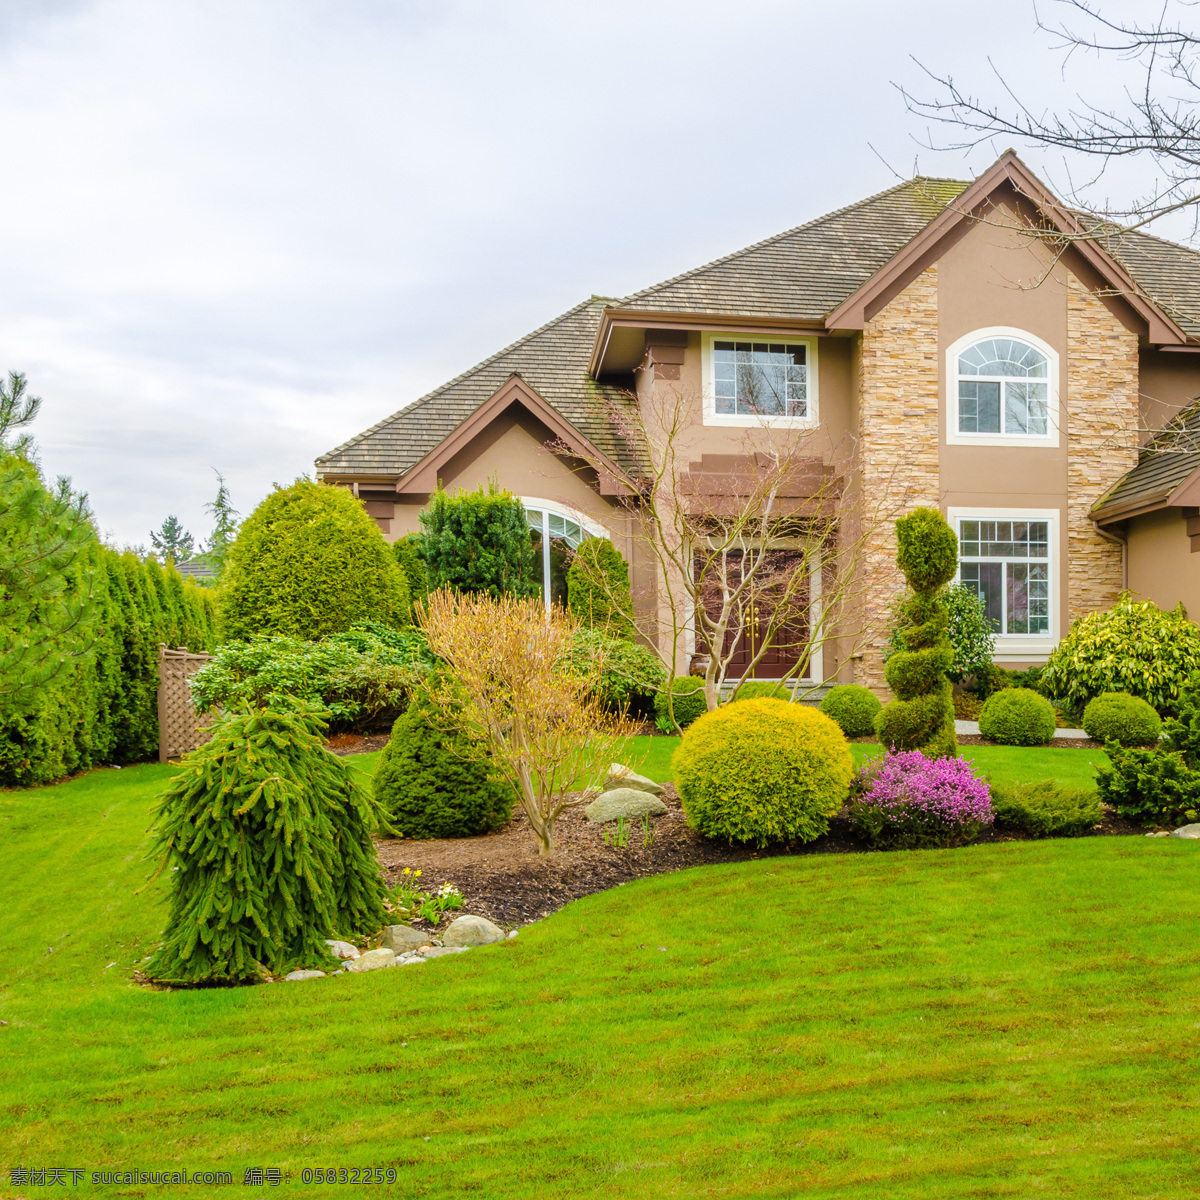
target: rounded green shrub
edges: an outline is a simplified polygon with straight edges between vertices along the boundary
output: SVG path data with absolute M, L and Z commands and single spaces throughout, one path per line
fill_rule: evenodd
M 792 698 L 791 688 L 786 684 L 779 682 L 752 680 L 741 684 L 731 698 L 738 701 L 763 698 L 778 699 L 791 702 Z
M 258 634 L 276 634 L 312 640 L 346 629 L 357 622 L 371 619 L 394 627 L 407 623 L 410 606 L 408 583 L 378 526 L 349 490 L 300 479 L 289 487 L 275 489 L 244 522 L 230 550 L 220 594 L 220 615 L 224 639 L 246 639 Z
M 859 685 L 847 684 L 832 687 L 821 702 L 819 710 L 836 722 L 847 737 L 867 736 L 874 732 L 875 722 L 882 708 L 881 701 L 868 689 Z
M 670 685 L 671 703 L 669 710 L 667 689 L 663 688 L 656 694 L 654 702 L 655 722 L 661 732 L 669 734 L 685 728 L 709 710 L 704 692 L 705 681 L 697 676 L 674 677 Z M 674 725 L 671 719 L 673 709 Z
M 1157 744 L 1162 728 L 1161 719 L 1153 707 L 1144 700 L 1126 693 L 1107 692 L 1090 701 L 1084 711 L 1082 724 L 1089 737 L 1101 742 L 1115 740 L 1123 746 L 1144 746 Z
M 666 681 L 666 672 L 657 656 L 648 648 L 596 628 L 579 627 L 575 630 L 567 665 L 586 673 L 599 660 L 603 665 L 597 688 L 601 700 L 610 711 L 626 711 L 646 714 L 652 710 L 656 694 Z
M 850 748 L 836 722 L 812 707 L 768 698 L 728 705 L 703 715 L 686 731 L 673 757 L 674 777 L 689 824 L 706 836 L 762 846 L 779 841 L 811 841 L 827 832 L 829 819 L 845 802 L 854 770 Z
M 1027 688 L 1007 688 L 992 695 L 984 705 L 979 718 L 980 735 L 998 744 L 1030 746 L 1047 744 L 1053 737 L 1056 727 L 1054 708 L 1046 698 Z
M 422 555 L 422 543 L 420 534 L 412 533 L 400 538 L 392 544 L 393 554 L 407 581 L 412 605 L 424 601 L 428 594 L 428 575 Z
M 389 742 L 382 753 L 374 778 L 375 798 L 397 833 L 405 838 L 420 839 L 476 836 L 498 829 L 510 819 L 516 797 L 510 785 L 485 761 L 480 759 L 463 731 L 445 728 L 418 691 L 408 709 L 395 721 Z
M 567 572 L 567 606 L 582 626 L 600 629 L 615 636 L 631 640 L 634 635 L 628 565 L 619 551 L 607 537 L 587 537 L 579 544 Z

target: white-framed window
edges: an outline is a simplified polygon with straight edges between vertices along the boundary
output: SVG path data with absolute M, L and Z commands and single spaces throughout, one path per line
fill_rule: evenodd
M 947 352 L 947 441 L 952 444 L 1058 446 L 1058 356 L 1048 344 L 1025 331 L 1004 327 L 980 329 L 955 342 Z
M 554 602 L 566 604 L 566 565 L 571 554 L 587 536 L 610 537 L 608 530 L 576 510 L 557 502 L 535 497 L 521 497 L 528 523 L 541 564 L 541 580 L 544 600 L 548 609 Z
M 702 363 L 705 424 L 747 427 L 765 424 L 798 427 L 813 425 L 818 421 L 817 339 L 784 335 L 772 336 L 721 331 L 702 335 Z
M 995 629 L 997 659 L 1015 659 L 1048 654 L 1058 641 L 1058 531 L 1061 513 L 1055 510 L 969 509 L 951 509 L 947 516 L 960 542 L 958 580 L 983 598 L 985 610 Z

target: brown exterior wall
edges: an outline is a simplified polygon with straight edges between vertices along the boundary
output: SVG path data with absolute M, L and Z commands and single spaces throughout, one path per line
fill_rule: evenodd
M 940 499 L 938 452 L 939 436 L 938 268 L 932 265 L 867 322 L 861 340 L 859 426 L 863 486 L 868 502 L 888 492 L 905 512 L 922 505 L 938 507 Z M 855 671 L 854 681 L 885 695 L 882 649 L 886 640 L 885 617 L 895 597 L 905 588 L 903 578 L 895 565 L 896 544 L 893 522 L 886 521 L 871 535 L 863 564 L 871 581 L 861 616 L 878 628 Z
M 1140 352 L 1139 403 L 1140 439 L 1143 443 L 1152 431 L 1160 428 L 1185 406 L 1200 395 L 1200 354 L 1158 351 L 1146 348 Z
M 1127 523 L 1129 588 L 1137 598 L 1152 600 L 1162 608 L 1169 609 L 1182 602 L 1193 621 L 1200 617 L 1200 553 L 1192 553 L 1184 519 L 1179 508 L 1168 508 L 1133 519 Z

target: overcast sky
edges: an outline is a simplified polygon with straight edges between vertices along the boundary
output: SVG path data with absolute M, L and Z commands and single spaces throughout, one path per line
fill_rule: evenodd
M 923 124 L 907 112 L 892 83 L 924 86 L 910 55 L 998 96 L 988 57 L 1035 102 L 1062 106 L 1076 88 L 1112 88 L 1112 73 L 1081 60 L 1064 83 L 1050 39 L 1036 31 L 1033 4 L 947 0 L 711 3 L 706 0 L 487 0 L 0 0 L 0 370 L 23 370 L 46 405 L 34 430 L 48 474 L 67 474 L 90 495 L 101 529 L 119 543 L 142 543 L 170 512 L 201 537 L 218 467 L 244 513 L 272 486 L 313 469 L 311 460 L 592 293 L 620 296 L 892 185 L 898 170 L 970 178 L 1005 146 L 963 154 L 922 150 Z M 1026 160 L 1059 184 L 1062 164 L 1031 151 Z

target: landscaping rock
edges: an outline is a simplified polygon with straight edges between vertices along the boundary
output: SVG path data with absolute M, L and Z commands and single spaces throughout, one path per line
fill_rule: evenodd
M 667 806 L 660 800 L 643 791 L 630 787 L 621 787 L 602 794 L 584 810 L 589 822 L 602 823 L 624 818 L 639 818 L 645 815 L 657 816 L 668 812 Z
M 1144 836 L 1151 838 L 1171 837 L 1171 831 L 1157 831 L 1145 834 Z
M 618 763 L 612 763 L 605 784 L 605 791 L 624 788 L 641 791 L 657 797 L 662 795 L 664 790 L 661 785 L 635 772 L 630 768 Z
M 426 961 L 424 957 L 415 953 L 396 959 L 396 966 L 405 966 L 423 963 Z
M 344 941 L 327 939 L 326 943 L 330 948 L 332 954 L 337 958 L 345 960 L 352 960 L 359 958 L 359 953 L 358 949 L 349 943 Z
M 461 946 L 445 946 L 441 947 L 427 946 L 420 948 L 417 952 L 420 957 L 427 959 L 466 952 L 471 948 L 468 944 Z
M 299 981 L 325 977 L 325 972 L 318 970 L 307 970 L 302 969 L 292 971 L 285 976 L 286 981 Z
M 349 963 L 349 970 L 355 972 L 364 972 L 392 967 L 396 965 L 396 956 L 390 949 L 380 948 L 365 952 Z
M 504 932 L 493 923 L 485 918 L 471 915 L 465 915 L 453 921 L 444 934 L 442 940 L 445 947 L 466 947 L 487 945 L 504 939 Z
M 398 955 L 413 949 L 430 943 L 430 934 L 417 930 L 405 925 L 394 925 L 386 927 L 381 943 L 381 947 L 389 949 Z
M 1170 835 L 1171 837 L 1185 839 L 1200 839 L 1200 824 L 1189 824 L 1173 831 Z

